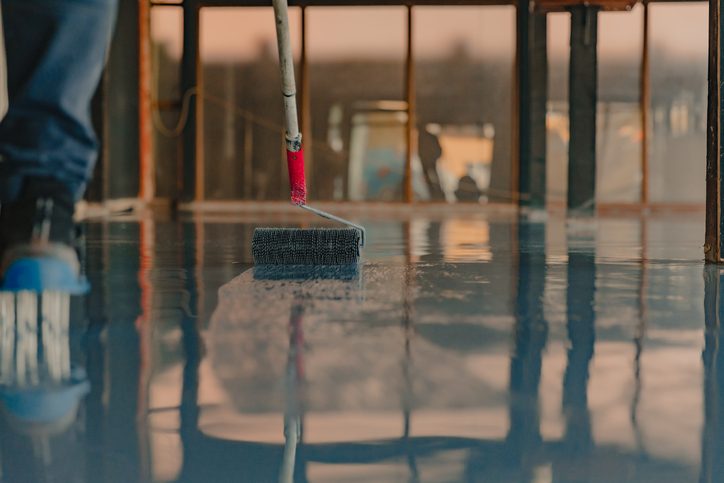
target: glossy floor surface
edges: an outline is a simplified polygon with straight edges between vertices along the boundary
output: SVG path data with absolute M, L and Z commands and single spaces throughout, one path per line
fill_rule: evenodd
M 368 228 L 368 242 L 361 267 L 306 273 L 256 269 L 250 263 L 250 237 L 256 222 L 200 215 L 185 221 L 115 219 L 87 222 L 85 266 L 93 291 L 70 302 L 70 331 L 49 319 L 64 303 L 51 297 L 42 305 L 42 341 L 29 341 L 26 328 L 3 322 L 0 361 L 5 379 L 0 442 L 2 481 L 147 482 L 712 482 L 724 480 L 724 351 L 720 350 L 721 271 L 702 263 L 703 215 L 688 215 L 567 220 L 553 215 L 520 221 L 514 213 L 472 215 L 372 215 L 357 218 Z

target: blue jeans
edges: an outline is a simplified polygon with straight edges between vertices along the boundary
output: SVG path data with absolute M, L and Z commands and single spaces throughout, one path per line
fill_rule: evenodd
M 54 177 L 65 183 L 76 198 L 80 198 L 92 173 L 98 151 L 98 142 L 91 123 L 90 104 L 101 76 L 116 14 L 117 0 L 2 0 L 2 11 L 7 53 L 8 73 L 9 109 L 6 117 L 0 124 L 0 201 L 10 201 L 17 195 L 26 176 Z

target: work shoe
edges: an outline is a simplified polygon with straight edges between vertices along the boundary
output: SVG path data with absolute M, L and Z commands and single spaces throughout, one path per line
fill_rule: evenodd
M 73 219 L 74 207 L 74 199 L 67 187 L 61 182 L 49 177 L 28 177 L 25 181 L 19 196 L 15 201 L 0 205 L 0 289 L 13 291 L 20 290 L 57 290 L 73 293 L 82 293 L 86 291 L 87 284 L 80 274 L 80 265 L 74 245 L 75 235 L 75 227 Z

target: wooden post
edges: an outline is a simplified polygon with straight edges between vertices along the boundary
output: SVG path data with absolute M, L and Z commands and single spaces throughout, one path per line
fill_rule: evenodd
M 722 75 L 721 22 L 721 0 L 709 0 L 709 64 L 707 138 L 706 195 L 706 215 L 705 244 L 704 248 L 706 262 L 721 263 L 721 232 L 722 228 L 721 205 L 721 165 L 723 157 L 721 151 L 722 121 L 721 99 L 722 93 L 721 79 Z
M 405 92 L 407 104 L 406 147 L 406 155 L 403 182 L 403 198 L 404 202 L 409 203 L 413 202 L 412 162 L 415 149 L 415 141 L 414 132 L 416 120 L 415 83 L 414 69 L 413 46 L 413 6 L 407 5 L 407 42 L 406 65 L 406 81 Z
M 595 208 L 596 172 L 596 118 L 597 96 L 597 25 L 598 7 L 583 5 L 571 6 L 570 68 L 569 73 L 569 119 L 570 131 L 568 177 L 568 210 L 581 213 L 593 213 Z
M 517 15 L 518 117 L 518 179 L 519 195 L 518 200 L 520 205 L 538 208 L 546 208 L 546 126 L 548 65 L 547 60 L 547 18 L 545 13 L 533 13 L 530 8 L 532 4 L 530 0 L 522 0 L 518 5 Z

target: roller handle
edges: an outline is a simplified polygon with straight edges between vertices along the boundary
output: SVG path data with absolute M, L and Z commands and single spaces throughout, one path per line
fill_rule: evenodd
M 290 39 L 287 0 L 272 0 L 274 10 L 281 76 L 285 118 L 287 159 L 291 200 L 294 205 L 306 205 L 306 185 L 302 144 L 302 136 L 299 130 L 297 108 L 293 58 Z

